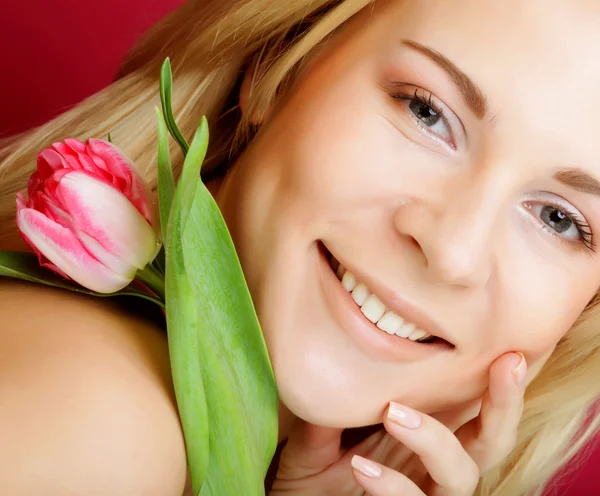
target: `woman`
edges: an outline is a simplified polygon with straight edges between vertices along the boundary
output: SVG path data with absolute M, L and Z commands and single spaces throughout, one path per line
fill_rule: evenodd
M 38 150 L 60 137 L 104 136 L 109 132 L 155 183 L 155 121 L 158 67 L 170 55 L 175 69 L 175 104 L 179 124 L 189 136 L 202 113 L 210 118 L 212 142 L 205 174 L 233 237 L 263 328 L 280 393 L 280 440 L 288 439 L 272 494 L 473 494 L 490 495 L 525 495 L 539 489 L 596 429 L 598 418 L 584 425 L 588 408 L 599 394 L 600 336 L 595 298 L 600 282 L 600 261 L 594 250 L 600 212 L 596 109 L 599 105 L 600 64 L 594 49 L 600 40 L 600 8 L 593 2 L 526 0 L 517 11 L 495 1 L 346 0 L 342 1 L 191 1 L 152 32 L 126 63 L 119 81 L 74 110 L 5 148 L 2 166 L 2 248 L 20 248 L 13 222 L 14 192 L 24 186 Z M 107 301 L 91 300 L 43 288 L 2 281 L 3 328 L 0 334 L 1 461 L 0 488 L 2 494 L 182 494 L 186 474 L 184 447 L 170 384 L 166 343 L 158 320 Z M 339 449 L 341 429 L 383 423 L 383 427 L 347 453 Z

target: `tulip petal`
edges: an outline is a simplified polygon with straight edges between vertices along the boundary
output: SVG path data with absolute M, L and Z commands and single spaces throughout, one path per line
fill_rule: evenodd
M 71 231 L 55 223 L 39 212 L 32 209 L 27 208 L 19 211 L 17 215 L 17 224 L 23 235 L 53 264 L 70 278 L 86 288 L 103 293 L 111 293 L 119 290 L 127 286 L 135 275 L 135 269 L 127 277 L 113 272 L 89 254 Z
M 40 212 L 53 221 L 64 227 L 70 227 L 72 222 L 69 214 L 62 209 L 50 196 L 41 191 L 37 191 L 31 196 L 29 203 L 29 208 L 32 208 Z
M 70 138 L 64 139 L 64 143 L 69 146 L 72 150 L 78 153 L 85 153 L 85 148 L 86 150 L 85 144 L 80 141 L 76 139 Z
M 129 200 L 115 188 L 81 171 L 73 171 L 62 179 L 56 190 L 61 203 L 72 219 L 74 231 L 82 232 L 97 242 L 88 246 L 92 254 L 105 261 L 106 252 L 141 270 L 155 257 L 159 244 L 156 233 L 152 227 Z M 103 248 L 98 254 L 93 250 L 97 246 Z
M 36 168 L 37 169 L 36 173 L 38 177 L 34 180 L 40 184 L 43 184 L 55 171 L 67 168 L 69 168 L 69 163 L 56 151 L 51 148 L 47 148 L 38 154 Z
M 103 160 L 106 165 L 113 176 L 121 180 L 120 189 L 129 199 L 144 218 L 150 223 L 154 224 L 154 210 L 149 200 L 150 196 L 146 186 L 132 163 L 128 161 L 125 154 L 113 144 L 101 140 L 93 139 L 89 139 L 87 143 L 92 157 L 96 155 Z
M 70 169 L 77 170 L 83 168 L 81 163 L 78 160 L 76 155 L 71 148 L 64 143 L 59 142 L 52 145 L 52 149 L 61 155 L 61 156 L 68 164 Z
M 127 275 L 136 272 L 137 267 L 133 267 L 119 257 L 107 250 L 96 240 L 82 231 L 77 231 L 76 236 L 77 238 L 85 248 L 89 252 L 99 261 L 115 273 Z
M 123 186 L 129 189 L 134 179 L 133 175 L 135 171 L 133 164 L 127 160 L 125 154 L 113 144 L 97 139 L 89 139 L 87 143 L 89 154 L 96 159 L 100 159 L 113 176 L 123 181 Z
M 69 139 L 62 143 L 54 143 L 52 146 L 69 164 L 73 170 L 82 169 L 92 173 L 100 173 L 93 160 L 85 153 L 85 145 L 77 140 Z
M 30 177 L 27 184 L 27 191 L 28 195 L 30 195 L 34 192 L 41 188 L 43 185 L 43 181 L 38 170 L 36 170 Z
M 42 180 L 44 180 L 57 170 L 65 168 L 70 169 L 69 164 L 57 151 L 51 148 L 48 148 L 39 153 L 37 160 L 37 169 L 40 174 Z
M 27 199 L 23 193 L 21 192 L 17 192 L 16 197 L 16 206 L 17 212 L 25 208 L 27 208 Z

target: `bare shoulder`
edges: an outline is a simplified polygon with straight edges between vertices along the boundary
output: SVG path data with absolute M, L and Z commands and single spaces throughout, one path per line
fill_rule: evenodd
M 178 496 L 182 494 L 186 475 L 185 450 L 171 385 L 166 336 L 158 324 L 104 299 L 88 297 L 35 285 L 0 279 L 0 468 L 0 494 L 38 495 L 78 494 L 83 496 L 110 495 Z

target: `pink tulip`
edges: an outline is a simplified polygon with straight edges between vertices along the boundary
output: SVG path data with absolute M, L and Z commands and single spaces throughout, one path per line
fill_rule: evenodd
M 107 142 L 90 138 L 86 144 L 70 138 L 63 142 L 54 144 L 40 153 L 37 160 L 37 169 L 30 178 L 27 187 L 28 198 L 22 193 L 17 194 L 17 224 L 23 237 L 36 253 L 41 265 L 94 291 L 105 293 L 115 292 L 127 286 L 141 269 L 154 259 L 161 245 L 155 230 L 155 215 L 147 187 L 130 162 L 118 148 Z

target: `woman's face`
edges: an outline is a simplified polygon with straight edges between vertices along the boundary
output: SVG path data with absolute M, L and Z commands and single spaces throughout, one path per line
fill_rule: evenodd
M 600 236 L 600 8 L 596 1 L 530 0 L 508 3 L 494 0 L 384 1 L 360 14 L 318 53 L 283 103 L 269 113 L 256 140 L 228 175 L 218 197 L 239 253 L 263 328 L 283 403 L 295 414 L 314 423 L 347 427 L 376 423 L 391 399 L 431 414 L 480 397 L 487 385 L 489 365 L 499 356 L 509 351 L 523 351 L 530 367 L 541 363 L 577 318 L 600 285 L 600 256 L 593 248 Z M 411 342 L 416 328 L 438 337 L 431 343 Z M 329 261 L 331 253 L 348 272 L 341 283 Z

